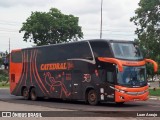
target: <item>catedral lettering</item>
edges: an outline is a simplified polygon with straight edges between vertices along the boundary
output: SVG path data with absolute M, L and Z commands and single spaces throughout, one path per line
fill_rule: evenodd
M 67 69 L 67 64 L 65 63 L 54 63 L 52 64 L 41 64 L 41 65 L 40 69 L 43 70 L 63 70 Z
M 152 64 L 154 68 L 154 72 L 157 72 L 158 68 L 157 63 L 153 60 L 144 58 L 138 46 L 132 41 L 108 40 L 99 39 L 97 40 L 88 40 L 70 43 L 51 45 L 15 50 L 11 51 L 10 64 L 10 93 L 17 96 L 22 96 L 26 99 L 36 100 L 40 97 L 56 98 L 60 99 L 81 100 L 85 101 L 91 105 L 95 105 L 99 102 L 114 102 L 118 104 L 123 104 L 124 102 L 135 101 L 143 101 L 147 100 L 149 94 L 146 73 L 146 64 L 148 63 Z

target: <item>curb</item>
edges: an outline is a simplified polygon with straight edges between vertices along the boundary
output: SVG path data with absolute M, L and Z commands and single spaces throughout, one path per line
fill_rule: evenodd
M 5 88 L 0 88 L 1 89 L 11 89 L 8 87 L 3 87 Z
M 160 100 L 160 97 L 154 96 L 150 96 L 149 99 L 152 100 Z

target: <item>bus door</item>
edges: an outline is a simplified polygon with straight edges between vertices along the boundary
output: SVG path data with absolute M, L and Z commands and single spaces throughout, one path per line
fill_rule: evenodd
M 114 101 L 114 93 L 115 93 L 113 88 L 114 88 L 116 77 L 116 71 L 115 66 L 111 65 L 108 66 L 107 64 L 104 64 L 103 69 L 99 70 L 101 71 L 101 79 L 104 84 L 103 85 L 104 90 L 105 98 L 107 101 Z M 100 87 L 100 92 L 102 95 L 103 89 L 102 91 Z
M 81 83 L 82 80 L 82 76 L 83 78 L 82 72 L 79 70 L 73 70 L 72 75 L 72 99 L 81 99 L 82 95 L 82 81 Z

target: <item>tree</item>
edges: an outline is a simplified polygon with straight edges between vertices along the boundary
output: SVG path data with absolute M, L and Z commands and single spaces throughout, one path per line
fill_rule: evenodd
M 135 12 L 136 15 L 130 19 L 137 27 L 137 28 L 135 32 L 138 36 L 138 41 L 143 50 L 145 50 L 146 57 L 149 57 L 153 59 L 158 60 L 158 59 L 160 52 L 160 0 L 140 0 L 139 4 L 139 8 L 136 9 Z
M 135 12 L 136 15 L 130 19 L 137 27 L 136 31 L 134 32 L 138 35 L 138 39 L 136 41 L 139 45 L 140 46 L 145 57 L 148 58 L 148 57 L 153 59 L 159 63 L 160 63 L 160 0 L 140 0 L 139 4 L 139 8 L 136 9 Z M 153 76 L 155 75 L 153 71 L 153 66 L 152 66 L 149 64 L 147 64 L 147 73 L 152 79 L 153 81 Z M 159 67 L 158 74 L 160 74 L 160 65 Z
M 0 68 L 3 63 L 3 61 L 1 57 L 0 60 Z
M 79 26 L 78 25 L 79 18 L 72 15 L 66 15 L 62 13 L 58 9 L 54 8 L 52 8 L 48 11 L 50 12 L 32 12 L 30 17 L 24 22 L 22 27 L 19 32 L 25 31 L 23 38 L 23 40 L 27 42 L 28 41 L 33 42 L 38 46 L 43 45 L 54 44 L 59 43 L 72 41 L 76 41 L 79 39 L 83 38 L 83 32 L 81 31 L 81 27 Z

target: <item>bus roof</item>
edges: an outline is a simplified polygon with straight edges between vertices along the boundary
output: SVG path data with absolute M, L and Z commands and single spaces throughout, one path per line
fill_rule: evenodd
M 124 43 L 132 43 L 135 41 L 121 40 L 107 39 L 91 39 L 87 40 L 84 40 L 72 42 L 64 43 L 52 44 L 48 45 L 38 46 L 31 47 L 20 49 L 15 49 L 11 51 L 13 52 L 21 50 L 26 50 L 31 49 L 42 48 L 50 46 L 57 46 L 61 45 L 74 44 L 81 42 L 89 42 L 93 41 L 97 42 L 97 41 L 101 42 L 105 42 L 112 43 L 110 42 Z

